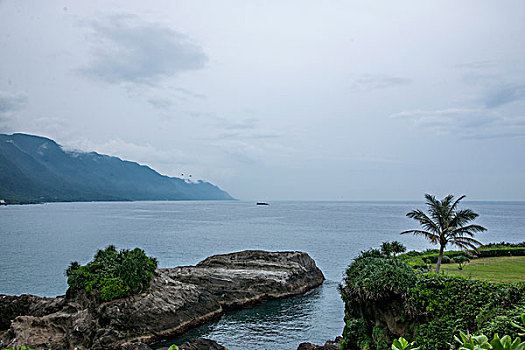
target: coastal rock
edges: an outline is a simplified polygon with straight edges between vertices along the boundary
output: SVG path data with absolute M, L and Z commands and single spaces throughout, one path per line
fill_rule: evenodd
M 330 340 L 326 342 L 323 346 L 317 345 L 310 343 L 301 343 L 297 349 L 298 350 L 338 350 L 339 348 L 339 343 L 341 339 L 342 341 L 342 337 L 338 337 L 334 340 Z
M 41 298 L 33 296 L 2 296 L 0 304 L 0 312 L 10 324 L 0 329 L 7 331 L 0 336 L 0 347 L 27 345 L 35 349 L 108 349 L 126 346 L 134 342 L 147 343 L 178 334 L 219 316 L 227 309 L 237 308 L 265 300 L 285 297 L 303 293 L 322 284 L 324 277 L 308 254 L 300 252 L 243 251 L 235 253 L 212 256 L 196 265 L 157 270 L 146 293 L 103 303 L 97 303 L 82 293 L 75 295 L 69 292 L 66 297 L 52 298 Z

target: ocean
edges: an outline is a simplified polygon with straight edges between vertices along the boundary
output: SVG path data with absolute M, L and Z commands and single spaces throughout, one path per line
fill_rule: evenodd
M 254 202 L 232 201 L 202 201 L 154 202 L 110 202 L 64 203 L 0 207 L 0 294 L 33 294 L 43 296 L 54 296 L 64 294 L 67 287 L 64 272 L 71 261 L 76 260 L 83 264 L 90 261 L 97 249 L 113 244 L 119 249 L 139 247 L 158 259 L 160 268 L 182 265 L 193 265 L 211 255 L 249 249 L 259 249 L 275 251 L 295 250 L 307 252 L 315 261 L 326 277 L 324 285 L 302 296 L 262 303 L 251 308 L 230 312 L 215 322 L 202 326 L 159 346 L 181 342 L 190 337 L 205 337 L 213 339 L 232 350 L 259 349 L 296 349 L 299 343 L 307 341 L 320 344 L 341 334 L 343 326 L 343 305 L 337 290 L 346 267 L 360 251 L 379 246 L 382 242 L 396 240 L 402 242 L 409 250 L 433 248 L 424 238 L 407 235 L 399 235 L 401 231 L 417 227 L 416 222 L 404 216 L 407 212 L 416 208 L 424 209 L 424 202 L 270 202 L 270 206 L 257 206 Z M 514 242 L 525 241 L 525 202 L 465 202 L 461 204 L 481 214 L 476 221 L 489 230 L 475 237 L 484 243 L 501 241 Z

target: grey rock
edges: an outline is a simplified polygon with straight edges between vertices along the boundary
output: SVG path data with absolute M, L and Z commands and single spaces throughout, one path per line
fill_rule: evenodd
M 322 284 L 325 278 L 308 254 L 300 252 L 243 251 L 235 253 L 212 256 L 196 265 L 157 270 L 146 293 L 103 303 L 97 303 L 85 293 L 67 293 L 66 297 L 52 298 L 41 298 L 33 296 L 0 296 L 0 315 L 7 320 L 0 330 L 6 330 L 0 337 L 0 347 L 27 345 L 35 349 L 109 349 L 122 347 L 137 342 L 147 343 L 175 335 L 220 316 L 227 309 L 243 307 L 263 300 L 281 298 L 303 293 Z
M 326 342 L 323 346 L 317 345 L 310 343 L 302 343 L 299 345 L 297 350 L 338 350 L 339 348 L 339 343 L 342 338 L 343 337 L 338 337 L 334 340 L 330 340 Z

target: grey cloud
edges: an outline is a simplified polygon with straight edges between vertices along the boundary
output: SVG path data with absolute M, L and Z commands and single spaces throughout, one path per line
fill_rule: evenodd
M 258 119 L 256 118 L 249 118 L 241 120 L 235 121 L 231 121 L 227 120 L 224 118 L 218 118 L 218 126 L 231 130 L 241 130 L 254 129 L 256 128 L 258 123 Z
M 187 89 L 183 88 L 175 88 L 174 90 L 179 92 L 183 93 L 183 94 L 193 98 L 203 99 L 207 97 L 207 96 L 203 94 L 195 93 Z
M 208 59 L 202 48 L 187 36 L 161 24 L 145 22 L 136 16 L 128 15 L 113 15 L 104 19 L 87 23 L 94 33 L 91 37 L 94 46 L 92 60 L 87 66 L 82 68 L 81 72 L 87 76 L 112 84 L 131 83 L 153 85 L 162 79 L 184 71 L 203 68 Z
M 260 139 L 265 139 L 278 138 L 283 136 L 279 133 L 271 131 L 249 132 L 243 132 L 237 131 L 239 132 L 227 132 L 219 135 L 214 139 L 251 139 L 255 140 Z
M 246 140 L 251 139 L 255 140 L 260 139 L 279 138 L 283 134 L 273 130 L 263 129 L 259 128 L 259 120 L 256 118 L 247 118 L 240 120 L 236 120 L 232 121 L 225 118 L 216 118 L 218 127 L 225 131 L 213 138 L 218 140 L 237 139 L 242 139 Z
M 480 60 L 478 61 L 474 61 L 462 63 L 454 65 L 454 67 L 462 69 L 469 69 L 476 70 L 489 68 L 495 66 L 496 62 L 497 61 L 491 60 Z
M 396 86 L 400 86 L 409 85 L 412 81 L 411 79 L 399 77 L 382 75 L 362 75 L 358 78 L 354 79 L 351 85 L 350 89 L 354 91 L 368 91 L 380 89 L 388 88 Z
M 499 113 L 489 109 L 479 108 L 481 109 L 449 109 L 428 111 L 420 110 L 407 111 L 390 115 L 391 118 L 410 120 L 415 127 L 431 131 L 435 134 L 440 135 L 454 135 L 464 138 L 478 139 L 485 138 L 494 138 L 514 136 L 525 136 L 525 116 L 513 116 L 515 117 L 504 116 Z
M 525 84 L 506 84 L 492 90 L 485 98 L 485 106 L 488 108 L 493 108 L 497 107 L 516 101 L 520 100 L 525 99 Z
M 16 112 L 21 111 L 27 103 L 27 95 L 20 93 L 12 93 L 5 91 L 0 91 L 0 131 L 5 132 L 10 131 L 13 123 L 12 119 Z
M 0 115 L 9 113 L 20 110 L 24 107 L 27 102 L 27 97 L 25 94 L 17 93 L 12 93 L 4 91 L 0 91 Z
M 148 103 L 157 109 L 163 110 L 167 110 L 171 108 L 174 104 L 170 99 L 155 97 L 148 99 Z

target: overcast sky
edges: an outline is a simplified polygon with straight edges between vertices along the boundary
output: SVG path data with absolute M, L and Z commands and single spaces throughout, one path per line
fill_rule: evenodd
M 291 199 L 306 200 L 423 200 L 423 193 L 467 195 L 470 200 L 525 200 L 525 1 L 304 1 L 198 1 L 29 1 L 0 0 L 0 133 L 24 132 L 50 137 L 68 149 L 95 151 L 148 165 L 165 175 L 178 176 L 182 173 L 217 184 L 238 199 L 253 200 Z

